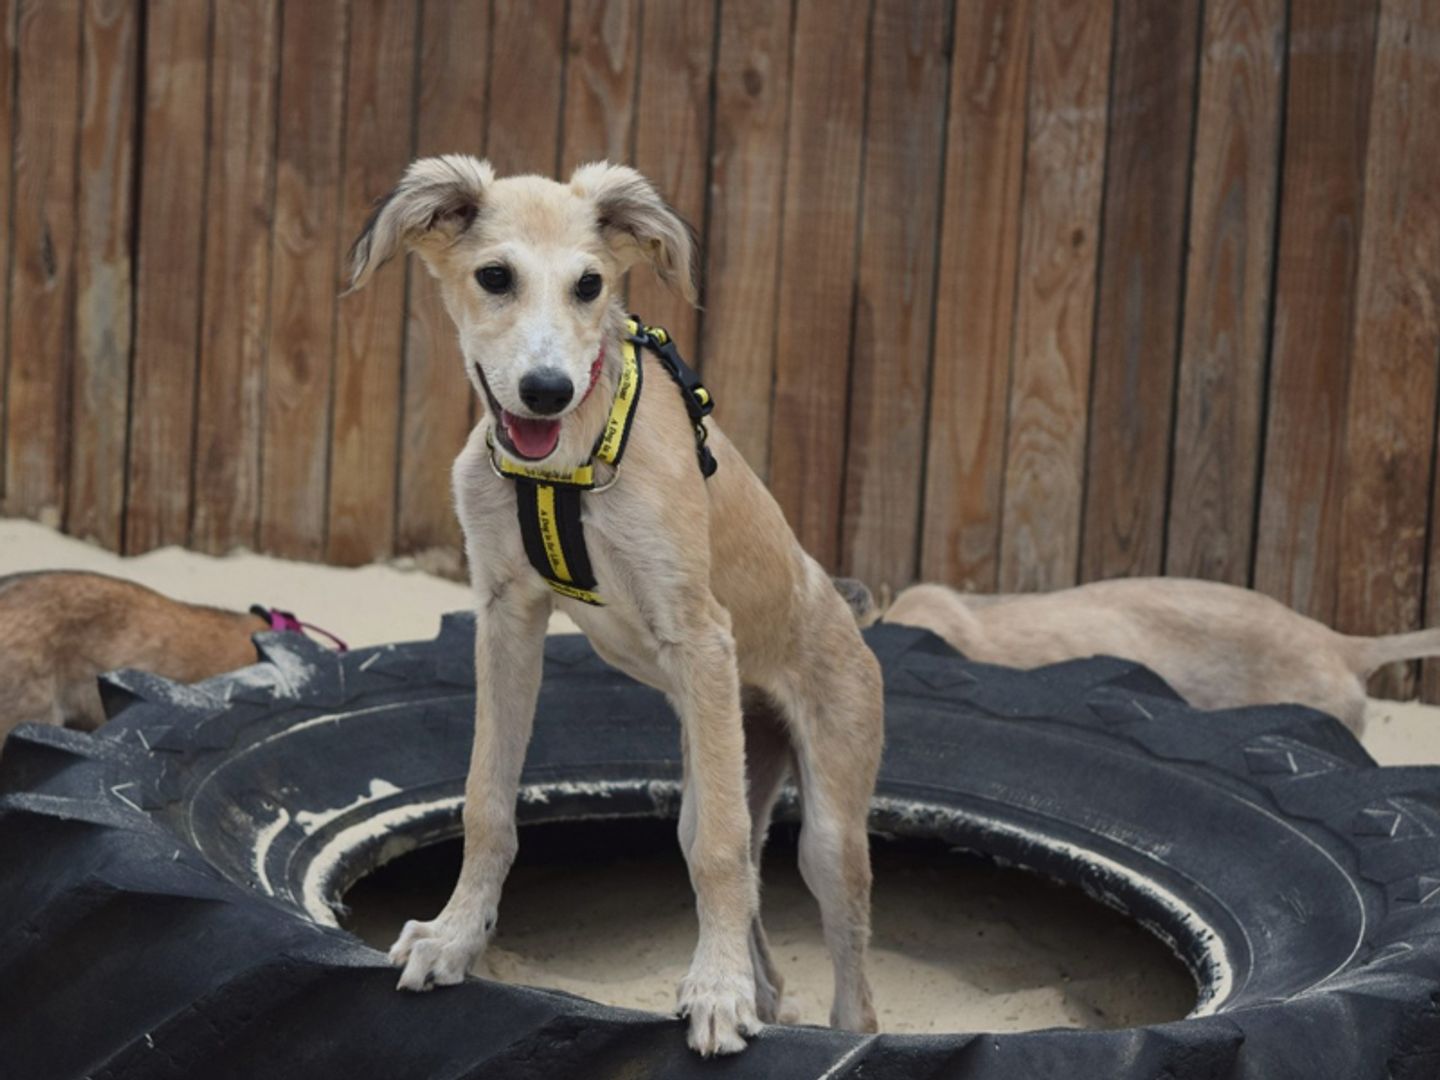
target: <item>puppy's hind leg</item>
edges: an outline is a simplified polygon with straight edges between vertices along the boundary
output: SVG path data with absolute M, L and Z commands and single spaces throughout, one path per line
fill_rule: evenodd
M 785 702 L 797 759 L 803 818 L 799 844 L 800 873 L 821 907 L 824 935 L 834 969 L 835 988 L 830 1026 L 856 1032 L 876 1032 L 877 1022 L 866 967 L 870 928 L 871 873 L 867 827 L 869 803 L 878 769 L 883 729 L 880 675 L 868 649 L 851 670 L 835 664 L 824 680 L 809 680 L 811 694 Z
M 748 688 L 742 693 L 747 781 L 747 799 L 751 820 L 751 859 L 758 883 L 763 851 L 774 806 L 792 764 L 793 752 L 778 710 L 772 701 L 758 690 Z M 784 1004 L 783 979 L 776 968 L 758 908 L 751 923 L 750 949 L 756 984 L 756 1012 L 763 1023 L 793 1023 L 797 1016 Z

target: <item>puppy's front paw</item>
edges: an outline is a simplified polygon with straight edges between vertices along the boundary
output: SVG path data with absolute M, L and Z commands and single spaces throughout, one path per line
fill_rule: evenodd
M 460 983 L 471 965 L 484 949 L 485 937 L 478 927 L 461 927 L 455 918 L 443 914 L 431 921 L 407 921 L 399 937 L 388 953 L 391 964 L 403 969 L 398 984 L 399 990 L 424 991 L 438 985 L 451 985 Z
M 762 1026 L 756 1014 L 753 979 L 749 975 L 699 974 L 692 971 L 681 981 L 678 991 L 678 1014 L 690 1020 L 687 1041 L 692 1050 L 706 1057 L 737 1053 L 745 1048 L 745 1037 L 756 1034 Z

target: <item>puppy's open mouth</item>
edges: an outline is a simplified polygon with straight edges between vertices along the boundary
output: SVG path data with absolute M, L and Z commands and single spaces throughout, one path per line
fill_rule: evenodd
M 532 460 L 542 459 L 552 453 L 559 441 L 561 425 L 561 420 L 518 417 L 501 408 L 498 412 L 503 438 L 518 456 Z
M 492 415 L 497 418 L 496 434 L 504 449 L 517 457 L 528 460 L 540 460 L 552 453 L 558 444 L 561 430 L 561 418 L 534 418 L 517 416 L 502 407 L 491 390 L 482 367 L 477 363 L 475 368 Z

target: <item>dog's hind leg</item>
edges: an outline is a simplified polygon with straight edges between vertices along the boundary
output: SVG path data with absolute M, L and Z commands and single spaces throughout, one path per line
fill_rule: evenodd
M 799 866 L 802 877 L 820 905 L 825 941 L 834 967 L 835 990 L 830 1019 L 831 1027 L 858 1032 L 876 1032 L 877 1022 L 865 968 L 869 940 L 871 875 L 867 826 L 869 802 L 878 768 L 883 729 L 880 678 L 872 656 L 865 653 L 870 662 L 848 670 L 841 662 L 829 667 L 826 678 L 808 680 L 809 696 L 792 696 L 785 704 L 797 760 L 803 819 L 799 842 Z
M 777 707 L 760 691 L 748 687 L 742 696 L 744 719 L 747 783 L 747 801 L 751 818 L 751 857 L 758 883 L 763 851 L 774 806 L 791 768 L 793 752 Z M 794 1022 L 795 1016 L 786 1011 L 783 996 L 783 979 L 776 968 L 758 908 L 751 925 L 750 949 L 756 984 L 756 1011 L 763 1023 Z

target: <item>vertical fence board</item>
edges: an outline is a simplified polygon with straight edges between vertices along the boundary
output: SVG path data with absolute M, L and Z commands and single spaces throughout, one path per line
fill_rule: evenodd
M 131 345 L 133 191 L 132 181 L 139 46 L 139 15 L 136 0 L 87 0 L 84 11 L 77 217 L 75 329 L 76 345 L 71 424 L 72 443 L 66 519 L 67 532 L 119 550 L 124 510 L 124 476 Z
M 869 4 L 862 0 L 829 3 L 799 0 L 796 16 L 793 85 L 787 153 L 774 392 L 771 426 L 770 487 L 804 547 L 832 572 L 838 564 L 838 522 L 844 459 L 837 433 L 845 431 L 861 164 Z
M 273 236 L 271 241 L 272 289 L 271 340 L 266 354 L 259 542 L 262 549 L 292 558 L 318 559 L 323 555 L 326 515 L 326 469 L 336 298 L 340 287 L 336 237 L 343 224 L 336 208 L 340 190 L 348 7 L 345 0 L 310 0 L 285 4 L 280 71 Z
M 715 0 L 692 0 L 686 4 L 649 3 L 644 11 L 641 53 L 652 61 L 640 65 L 635 138 L 635 167 L 645 174 L 695 231 L 696 238 L 703 241 L 711 118 L 710 106 L 715 24 Z M 667 327 L 684 355 L 695 358 L 700 343 L 697 339 L 698 311 L 663 285 L 653 274 L 642 270 L 630 279 L 630 305 L 650 322 Z
M 213 554 L 256 543 L 258 527 L 265 354 L 270 324 L 270 238 L 273 221 L 274 93 L 278 21 L 277 0 L 226 0 L 215 7 L 210 83 L 211 108 L 196 426 L 191 544 Z
M 713 149 L 709 164 L 711 215 L 705 243 L 706 272 L 701 356 L 706 381 L 715 396 L 718 421 L 753 469 L 763 478 L 769 475 L 769 447 L 787 118 L 790 86 L 792 6 L 768 0 L 723 0 L 720 7 L 719 55 L 717 60 Z
M 194 399 L 204 217 L 210 5 L 186 0 L 157 0 L 148 7 L 138 243 L 136 254 L 136 307 L 125 548 L 130 554 L 167 544 L 184 544 L 188 538 Z
M 1375 4 L 1372 0 L 1311 0 L 1292 5 L 1279 243 L 1272 337 L 1270 383 L 1254 585 L 1304 613 L 1328 622 L 1335 618 L 1346 391 L 1353 335 L 1353 319 L 1374 44 Z
M 569 11 L 561 176 L 567 176 L 578 166 L 591 161 L 631 162 L 632 155 L 640 7 L 640 0 L 571 0 Z
M 956 6 L 937 296 L 933 367 L 930 390 L 920 570 L 921 577 L 979 591 L 994 591 L 998 585 L 998 561 L 1007 407 L 1013 331 L 1032 13 L 1030 0 L 988 0 Z
M 915 576 L 931 355 L 931 334 L 935 300 L 935 270 L 945 132 L 949 42 L 948 5 L 932 0 L 876 0 L 872 25 L 857 294 L 851 357 L 849 423 L 841 521 L 841 567 L 875 587 L 904 588 Z
M 485 150 L 498 176 L 527 173 L 551 176 L 557 167 L 562 97 L 565 84 L 566 0 L 494 0 L 490 53 L 489 94 Z
M 1001 544 L 1000 587 L 1007 592 L 1047 589 L 1074 585 L 1077 570 L 1100 216 L 1105 160 L 1106 109 L 1113 13 L 1110 4 L 1086 0 L 1038 0 L 1033 24 L 1022 228 Z
M 19 61 L 14 156 L 8 386 L 7 399 L 5 511 L 58 522 L 64 506 L 68 464 L 70 383 L 74 358 L 73 325 L 76 146 L 78 115 L 81 10 L 78 0 L 48 0 L 20 5 L 18 31 Z
M 1432 107 L 1440 98 L 1440 53 L 1433 47 L 1440 33 L 1440 13 L 1431 0 L 1383 0 L 1379 18 L 1364 186 L 1364 214 L 1360 239 L 1353 356 L 1351 362 L 1340 527 L 1337 628 L 1350 633 L 1392 633 L 1419 627 L 1425 570 L 1427 514 L 1435 433 L 1436 365 L 1440 355 L 1440 131 Z M 1373 685 L 1387 695 L 1413 696 L 1414 671 L 1389 671 Z
M 1162 568 L 1174 383 L 1178 349 L 1199 9 L 1198 0 L 1118 0 L 1103 225 L 1080 576 L 1085 580 L 1159 573 Z
M 1212 0 L 1207 4 L 1196 128 L 1186 283 L 1165 570 L 1169 573 L 1247 585 L 1251 560 L 1269 308 L 1278 169 L 1285 0 Z
M 4 506 L 7 443 L 8 329 L 9 306 L 8 302 L 11 241 L 11 203 L 14 148 L 12 124 L 13 102 L 12 96 L 18 63 L 16 36 L 18 0 L 0 0 L 0 56 L 0 270 L 0 347 L 0 509 Z
M 450 496 L 450 464 L 464 443 L 470 427 L 470 392 L 454 325 L 445 310 L 437 282 L 416 263 L 408 279 L 409 288 L 396 538 L 397 551 L 410 552 L 441 548 L 459 552 L 462 540 Z M 457 152 L 476 153 L 482 144 L 485 109 L 487 0 L 427 0 L 422 9 L 417 119 L 416 156 Z
M 397 259 L 362 290 L 339 302 L 329 470 L 329 519 L 325 558 L 341 564 L 358 564 L 384 557 L 393 552 L 398 431 L 404 339 L 405 262 Z M 342 191 L 339 244 L 346 251 L 374 201 L 393 188 L 411 158 L 415 56 L 416 8 L 383 0 L 355 0 L 351 14 L 345 125 L 346 167 Z

